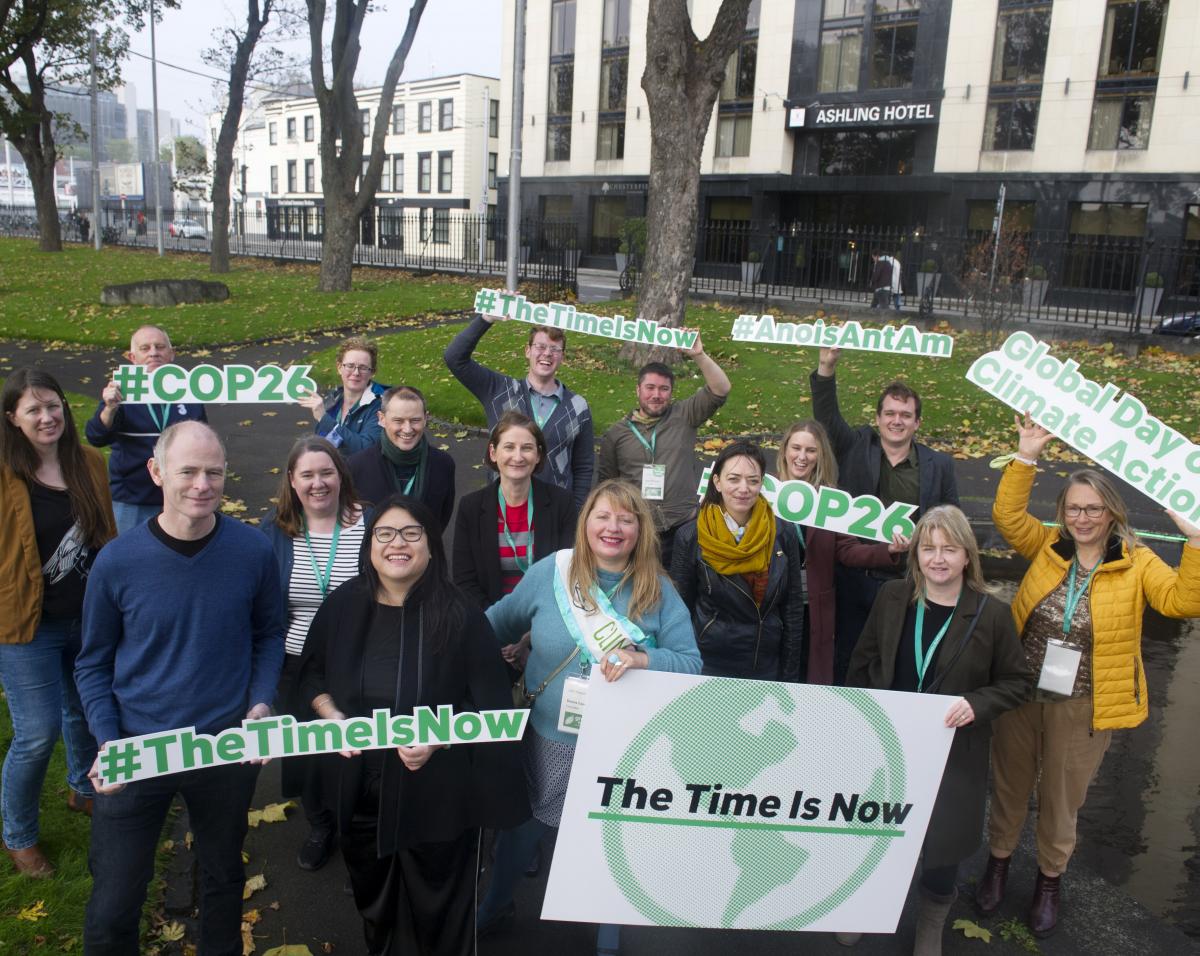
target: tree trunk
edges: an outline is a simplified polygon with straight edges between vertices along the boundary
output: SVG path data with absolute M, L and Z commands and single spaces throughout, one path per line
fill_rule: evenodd
M 651 128 L 651 154 L 648 190 L 646 257 L 640 278 L 639 315 L 668 326 L 679 326 L 683 323 L 696 240 L 701 159 L 715 99 L 723 81 L 727 62 L 744 33 L 750 0 L 723 0 L 710 33 L 702 42 L 694 34 L 686 0 L 654 0 L 649 6 L 647 21 L 647 60 L 641 83 L 647 97 Z M 648 360 L 675 362 L 681 357 L 678 349 L 647 348 L 625 344 L 620 357 L 636 365 Z
M 10 134 L 10 140 L 24 159 L 34 197 L 39 229 L 39 250 L 46 252 L 62 252 L 62 241 L 56 199 L 55 167 L 57 152 L 53 134 L 53 115 L 46 107 L 44 81 L 38 72 L 32 51 L 26 50 L 20 58 L 25 66 L 28 90 L 19 90 L 6 79 L 5 86 L 10 97 L 17 101 L 21 111 L 36 115 L 38 120 L 25 126 L 20 133 Z
M 210 274 L 224 274 L 230 272 L 229 255 L 229 212 L 231 191 L 230 184 L 233 163 L 231 154 L 221 154 L 219 146 L 214 158 L 214 177 L 211 196 L 213 215 L 212 213 L 210 259 Z
M 54 151 L 52 146 L 49 159 L 42 155 L 34 154 L 31 161 L 31 156 L 24 156 L 34 196 L 39 230 L 39 250 L 45 252 L 62 252 L 61 232 L 55 193 L 55 172 Z
M 317 291 L 329 292 L 347 291 L 351 288 L 354 253 L 358 237 L 359 219 L 353 210 L 353 201 L 327 192 L 325 196 L 325 229 L 322 248 L 322 258 Z

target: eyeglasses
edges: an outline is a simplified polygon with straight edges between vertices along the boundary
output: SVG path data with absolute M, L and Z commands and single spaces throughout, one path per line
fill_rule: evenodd
M 563 354 L 564 350 L 561 346 L 549 346 L 542 344 L 531 345 L 532 351 L 538 354 L 548 354 L 551 356 L 557 356 Z
M 1101 517 L 1107 510 L 1105 506 L 1092 504 L 1085 506 L 1069 505 L 1065 506 L 1064 512 L 1067 517 L 1074 518 L 1078 518 L 1081 514 L 1085 514 L 1089 518 L 1095 519 Z
M 399 535 L 402 540 L 409 543 L 419 542 L 425 534 L 425 529 L 419 525 L 411 525 L 400 528 L 385 526 L 376 526 L 373 530 L 374 539 L 381 544 L 389 544 Z
M 375 370 L 370 366 L 360 364 L 348 363 L 339 363 L 340 367 L 351 373 L 356 373 L 369 374 Z

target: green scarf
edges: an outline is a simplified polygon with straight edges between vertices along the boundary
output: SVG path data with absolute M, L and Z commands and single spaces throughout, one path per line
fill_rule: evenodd
M 390 465 L 389 474 L 396 490 L 418 499 L 422 496 L 427 468 L 428 448 L 427 437 L 423 432 L 415 448 L 407 451 L 401 449 L 394 445 L 385 432 L 380 435 L 380 445 L 383 456 Z M 407 477 L 402 481 L 401 475 L 414 476 L 415 468 L 415 479 L 411 487 L 406 493 Z

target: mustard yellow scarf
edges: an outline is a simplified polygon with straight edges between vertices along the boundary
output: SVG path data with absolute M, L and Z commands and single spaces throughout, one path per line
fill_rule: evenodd
M 723 575 L 758 574 L 768 571 L 776 532 L 775 515 L 761 495 L 756 502 L 740 543 L 736 542 L 724 519 L 721 508 L 714 504 L 703 505 L 697 519 L 698 542 L 704 559 L 714 570 Z

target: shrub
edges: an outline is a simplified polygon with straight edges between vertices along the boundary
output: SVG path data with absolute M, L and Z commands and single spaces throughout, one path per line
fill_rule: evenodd
M 933 273 L 937 272 L 937 264 L 935 260 L 930 258 L 923 261 L 919 270 L 920 272 L 927 273 Z
M 1145 277 L 1143 283 L 1144 287 L 1149 288 L 1160 288 L 1164 286 L 1164 280 L 1160 273 L 1156 272 L 1148 272 Z

